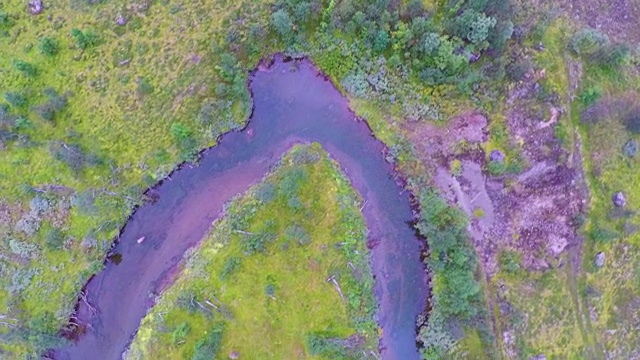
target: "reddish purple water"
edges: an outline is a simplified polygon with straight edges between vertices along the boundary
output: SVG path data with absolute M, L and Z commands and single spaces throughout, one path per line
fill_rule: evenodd
M 383 359 L 419 359 L 415 341 L 415 318 L 426 307 L 427 291 L 426 276 L 420 257 L 423 244 L 415 235 L 409 223 L 412 219 L 409 195 L 394 181 L 393 166 L 384 160 L 382 143 L 374 138 L 366 123 L 358 120 L 350 110 L 346 100 L 307 60 L 287 62 L 278 57 L 269 69 L 259 69 L 252 76 L 250 84 L 255 107 L 253 115 L 245 131 L 225 134 L 219 145 L 206 151 L 199 166 L 182 168 L 152 191 L 160 196 L 158 201 L 141 207 L 128 222 L 114 251 L 123 255 L 119 265 L 110 262 L 103 271 L 90 280 L 86 287 L 89 302 L 98 309 L 97 315 L 92 315 L 86 304 L 80 301 L 78 315 L 82 322 L 91 324 L 92 329 L 70 346 L 54 351 L 57 359 L 119 359 L 132 338 L 151 303 L 150 294 L 158 292 L 187 249 L 197 244 L 206 234 L 213 220 L 219 216 L 226 201 L 258 181 L 294 143 L 318 142 L 337 160 L 356 188 L 367 202 L 363 211 L 369 231 L 369 240 L 378 244 L 371 252 L 371 262 L 375 280 L 375 291 L 378 301 L 378 321 L 383 331 L 381 345 Z M 145 240 L 139 245 L 136 240 L 143 236 Z

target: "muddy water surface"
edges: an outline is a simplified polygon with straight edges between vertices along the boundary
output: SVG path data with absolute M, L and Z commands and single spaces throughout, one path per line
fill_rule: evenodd
M 87 299 L 98 311 L 94 314 L 84 302 L 79 303 L 79 320 L 91 324 L 91 329 L 68 348 L 56 350 L 55 357 L 61 359 L 120 359 L 151 303 L 151 294 L 158 292 L 185 252 L 205 236 L 213 220 L 220 215 L 224 203 L 259 180 L 293 144 L 303 142 L 318 142 L 336 159 L 366 202 L 363 211 L 369 231 L 369 242 L 377 244 L 372 251 L 372 268 L 375 278 L 375 290 L 379 305 L 378 320 L 383 331 L 381 343 L 383 359 L 419 359 L 415 341 L 415 318 L 425 307 L 427 292 L 425 273 L 420 259 L 421 245 L 409 224 L 412 218 L 408 194 L 392 179 L 393 167 L 383 160 L 383 144 L 374 138 L 365 122 L 358 121 L 348 107 L 346 99 L 306 60 L 286 62 L 277 57 L 275 63 L 268 68 L 261 68 L 253 74 L 250 84 L 255 108 L 249 124 L 244 131 L 226 134 L 218 145 L 205 153 L 199 166 L 180 170 L 152 191 L 159 195 L 158 201 L 141 207 L 128 222 L 114 251 L 123 255 L 119 264 L 111 263 L 86 285 Z M 142 243 L 136 241 L 144 236 Z

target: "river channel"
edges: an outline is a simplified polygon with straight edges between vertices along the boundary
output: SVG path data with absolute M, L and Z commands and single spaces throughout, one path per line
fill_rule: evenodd
M 83 300 L 79 302 L 77 315 L 81 323 L 90 324 L 89 330 L 68 346 L 54 351 L 55 359 L 120 359 L 152 302 L 153 294 L 157 294 L 180 262 L 186 250 L 195 245 L 206 235 L 212 223 L 221 213 L 226 202 L 260 180 L 290 147 L 297 143 L 319 142 L 339 164 L 366 202 L 363 212 L 369 232 L 369 243 L 374 245 L 371 251 L 371 265 L 375 280 L 375 292 L 378 302 L 378 322 L 382 330 L 380 346 L 383 359 L 419 359 L 415 338 L 415 318 L 426 308 L 427 278 L 420 256 L 424 245 L 411 228 L 412 214 L 409 195 L 396 180 L 393 165 L 385 161 L 383 144 L 374 137 L 366 122 L 357 118 L 348 106 L 348 102 L 330 82 L 307 60 L 286 61 L 278 55 L 271 65 L 262 65 L 251 74 L 249 84 L 254 104 L 253 115 L 244 131 L 228 133 L 222 136 L 218 145 L 204 152 L 199 165 L 183 167 L 149 192 L 157 196 L 157 201 L 142 206 L 133 215 L 122 231 L 113 252 L 122 255 L 118 262 L 108 261 L 104 270 L 92 278 L 85 287 L 86 299 L 98 312 L 93 312 Z M 144 242 L 136 241 L 144 236 Z

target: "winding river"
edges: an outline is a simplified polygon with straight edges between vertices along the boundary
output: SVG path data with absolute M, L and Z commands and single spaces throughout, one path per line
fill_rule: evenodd
M 194 167 L 186 166 L 150 191 L 159 196 L 156 202 L 144 205 L 136 211 L 124 228 L 114 252 L 123 255 L 119 262 L 108 262 L 104 270 L 90 280 L 85 289 L 87 301 L 98 310 L 94 313 L 83 300 L 79 302 L 78 319 L 89 326 L 89 330 L 68 347 L 55 350 L 54 355 L 56 359 L 120 359 L 152 302 L 153 294 L 160 291 L 188 248 L 192 247 L 206 235 L 213 220 L 219 216 L 226 201 L 259 181 L 265 174 L 294 143 L 318 142 L 336 159 L 366 202 L 363 212 L 369 231 L 369 243 L 375 245 L 371 251 L 371 262 L 375 280 L 375 291 L 378 302 L 378 321 L 383 331 L 380 343 L 383 358 L 408 360 L 420 358 L 415 341 L 415 318 L 426 306 L 427 280 L 420 256 L 423 244 L 415 235 L 410 223 L 412 219 L 409 196 L 394 179 L 393 166 L 384 160 L 384 145 L 373 136 L 367 124 L 357 118 L 349 108 L 347 101 L 308 60 L 286 61 L 279 57 L 269 66 L 261 66 L 251 75 L 250 86 L 254 103 L 254 112 L 247 127 L 241 132 L 232 132 L 223 136 L 219 144 L 204 153 L 200 164 Z M 145 241 L 137 242 L 144 235 Z

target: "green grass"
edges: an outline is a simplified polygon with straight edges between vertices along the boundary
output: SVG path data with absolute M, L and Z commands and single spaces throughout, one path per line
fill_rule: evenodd
M 494 278 L 493 286 L 501 288 L 497 292 L 506 312 L 500 313 L 499 320 L 504 331 L 509 328 L 516 340 L 510 343 L 503 339 L 506 353 L 515 352 L 517 358 L 528 358 L 543 353 L 549 358 L 570 359 L 587 359 L 588 347 L 584 344 L 577 320 L 577 314 L 571 299 L 571 294 L 567 284 L 569 274 L 562 268 L 546 270 L 542 272 L 529 271 L 525 269 L 510 269 L 510 271 L 503 270 Z
M 546 77 L 542 80 L 545 91 L 554 90 L 569 113 L 569 119 L 562 119 L 556 132 L 563 141 L 571 136 L 568 131 L 577 128 L 582 140 L 583 164 L 590 191 L 589 205 L 586 223 L 581 229 L 584 237 L 582 269 L 576 280 L 569 263 L 562 269 L 549 270 L 541 274 L 520 272 L 518 276 L 502 276 L 508 290 L 507 300 L 515 305 L 516 315 L 503 316 L 503 322 L 518 320 L 516 328 L 521 334 L 522 341 L 519 348 L 524 357 L 540 352 L 560 358 L 631 358 L 639 355 L 636 345 L 640 340 L 635 329 L 640 323 L 636 314 L 637 303 L 634 299 L 640 294 L 640 284 L 637 270 L 640 263 L 640 236 L 633 230 L 638 222 L 637 209 L 639 188 L 637 181 L 640 172 L 637 166 L 637 159 L 623 156 L 622 148 L 629 139 L 639 139 L 624 128 L 624 117 L 630 108 L 637 105 L 637 71 L 627 64 L 616 67 L 605 66 L 570 54 L 566 45 L 574 31 L 566 19 L 561 18 L 550 23 L 542 35 L 545 51 L 538 53 L 535 58 L 537 65 L 546 68 Z M 567 65 L 569 61 L 581 64 L 582 76 L 574 100 L 567 97 L 574 89 L 569 89 Z M 627 198 L 626 211 L 615 211 L 611 200 L 613 193 L 622 190 Z M 584 111 L 593 107 L 600 108 L 597 116 L 588 123 L 581 122 Z M 594 258 L 599 251 L 606 255 L 605 267 L 598 269 L 594 264 Z
M 148 2 L 144 5 L 130 7 L 127 2 L 119 1 L 89 5 L 84 1 L 50 2 L 42 15 L 31 16 L 23 1 L 3 2 L 0 11 L 10 20 L 0 27 L 0 90 L 0 113 L 0 182 L 0 247 L 5 255 L 1 258 L 0 301 L 4 315 L 26 325 L 33 319 L 47 319 L 46 326 L 37 329 L 27 326 L 22 330 L 55 334 L 68 317 L 80 289 L 91 274 L 100 270 L 104 254 L 134 205 L 141 204 L 143 189 L 166 176 L 178 162 L 189 159 L 202 147 L 214 145 L 217 135 L 244 124 L 250 109 L 249 95 L 244 82 L 247 75 L 242 69 L 237 80 L 226 81 L 223 77 L 219 54 L 212 45 L 224 42 L 225 28 L 239 8 L 254 21 L 268 17 L 270 2 L 195 2 L 186 7 L 170 1 Z M 47 344 L 24 344 L 23 332 L 2 326 L 0 332 L 10 337 L 0 347 L 16 355 Z M 45 234 L 52 228 L 62 230 L 64 241 L 62 248 L 46 247 Z M 49 202 L 48 210 L 34 212 L 28 204 L 35 199 Z M 232 86 L 234 81 L 242 85 L 237 93 L 220 93 L 220 85 Z M 21 255 L 11 247 L 12 242 L 36 246 Z M 208 119 L 199 115 L 204 105 L 214 103 L 217 107 Z M 33 231 L 20 231 L 19 220 L 29 220 Z M 119 13 L 127 19 L 125 27 L 115 24 Z M 26 272 L 33 272 L 33 276 L 20 276 Z
M 130 351 L 130 358 L 190 358 L 194 353 L 197 343 L 217 323 L 223 324 L 223 333 L 218 353 L 221 358 L 234 351 L 247 358 L 351 358 L 362 349 L 375 351 L 377 344 L 376 324 L 373 318 L 375 303 L 366 247 L 366 228 L 358 207 L 361 201 L 335 163 L 317 145 L 297 146 L 281 160 L 281 164 L 258 185 L 253 187 L 244 195 L 234 199 L 227 207 L 226 214 L 214 224 L 212 231 L 186 259 L 186 263 L 177 281 L 166 290 L 144 320 Z M 352 335 L 361 338 L 362 344 L 352 349 L 338 346 L 336 352 L 318 353 L 320 346 L 309 347 L 313 335 L 318 339 L 332 339 L 339 345 Z M 334 275 L 345 297 L 343 302 L 334 284 L 326 280 Z M 208 309 L 204 311 L 197 303 L 179 302 L 186 298 L 192 298 Z M 219 307 L 220 311 L 214 310 L 207 300 Z M 264 247 L 254 245 L 264 240 Z
M 640 356 L 637 344 L 640 340 L 636 330 L 640 323 L 637 313 L 637 298 L 640 294 L 640 275 L 637 270 L 640 265 L 640 236 L 635 229 L 640 220 L 637 214 L 640 186 L 637 181 L 640 171 L 637 158 L 631 158 L 624 155 L 622 149 L 626 142 L 631 139 L 639 140 L 638 135 L 627 131 L 623 123 L 628 112 L 638 105 L 637 93 L 639 89 L 637 70 L 626 63 L 615 69 L 585 62 L 583 79 L 579 91 L 580 96 L 574 104 L 574 123 L 579 125 L 584 142 L 585 168 L 591 194 L 589 215 L 583 231 L 586 238 L 583 266 L 583 277 L 580 283 L 581 294 L 587 306 L 586 313 L 591 319 L 591 327 L 600 350 L 605 357 L 630 358 Z M 581 113 L 591 107 L 601 108 L 600 116 L 590 123 L 580 123 Z M 627 199 L 627 204 L 623 211 L 616 211 L 612 203 L 612 195 L 621 190 Z M 606 255 L 605 265 L 599 269 L 594 264 L 595 255 L 601 251 Z

